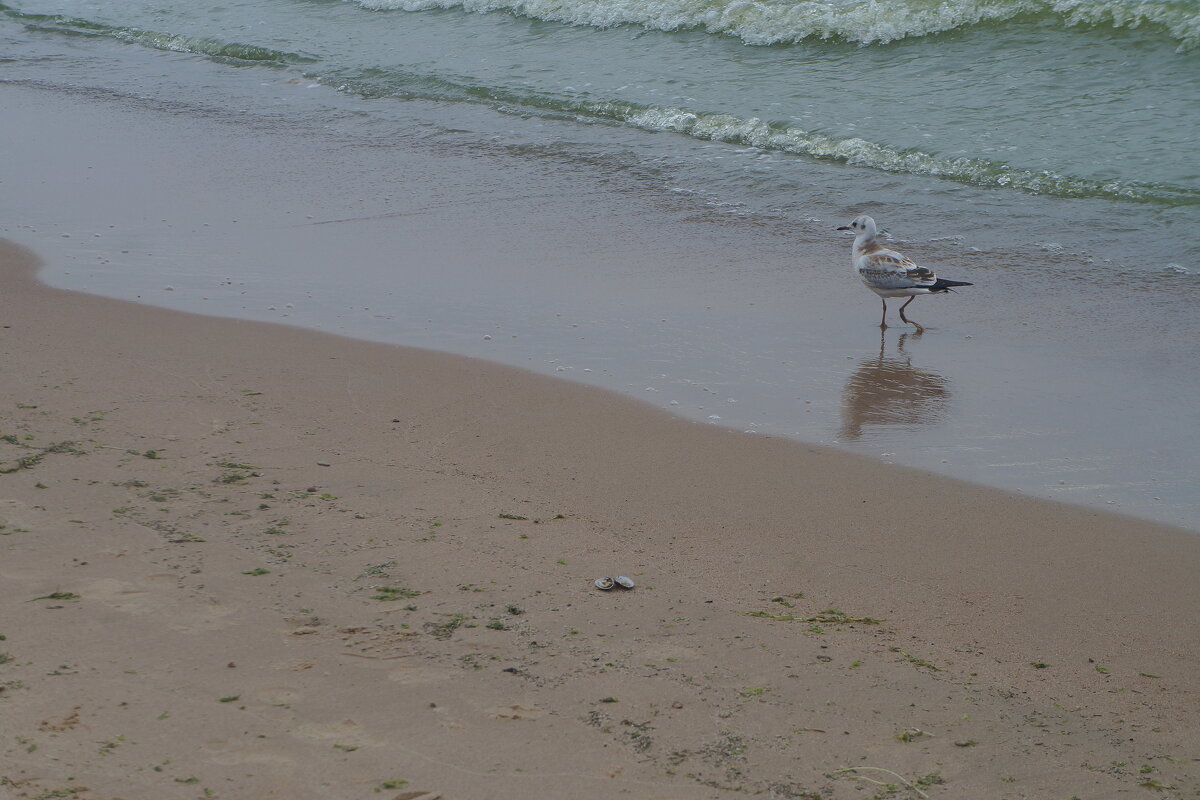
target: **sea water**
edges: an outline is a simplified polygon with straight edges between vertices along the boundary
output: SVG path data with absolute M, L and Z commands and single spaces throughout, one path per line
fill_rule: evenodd
M 1200 286 L 1200 3 L 1084 0 L 746 2 L 730 0 L 493 0 L 245 0 L 210 6 L 177 0 L 24 0 L 0 5 L 0 79 L 12 89 L 139 111 L 163 122 L 154 167 L 142 201 L 119 185 L 90 204 L 127 203 L 121 244 L 108 235 L 100 215 L 70 217 L 62 192 L 43 190 L 9 160 L 4 232 L 53 257 L 48 278 L 61 285 L 181 307 L 324 327 L 360 336 L 464 352 L 619 389 L 705 422 L 823 442 L 1008 488 L 1200 527 L 1200 368 L 1195 357 Z M 892 244 L 947 277 L 976 283 L 953 297 L 918 300 L 909 310 L 931 329 L 922 337 L 875 329 L 880 303 L 849 274 L 849 244 L 832 231 L 860 212 L 876 216 Z M 144 222 L 189 194 L 246 203 L 240 226 L 252 222 L 269 185 L 320 194 L 287 209 L 305 245 L 277 260 L 233 225 Z M 313 258 L 334 222 L 375 219 L 368 248 L 323 271 Z M 428 229 L 424 263 L 446 262 L 430 276 L 379 257 L 380 239 L 404 230 L 406 249 Z M 221 185 L 204 178 L 222 158 L 257 174 L 258 187 Z M 454 242 L 456 223 L 508 250 L 501 259 Z M 71 130 L 35 143 L 21 130 L 22 147 L 55 147 L 63 165 L 71 163 Z M 230 151 L 195 157 L 216 136 Z M 172 283 L 170 296 L 139 290 Z

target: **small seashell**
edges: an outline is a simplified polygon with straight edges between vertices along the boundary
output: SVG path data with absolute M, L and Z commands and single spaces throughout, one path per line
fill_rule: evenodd
M 616 584 L 625 589 L 630 589 L 634 588 L 636 584 L 631 578 L 624 576 L 618 576 L 614 579 Z
M 615 583 L 614 579 L 610 577 L 603 577 L 595 580 L 594 584 L 596 588 L 605 591 L 611 590 L 614 587 Z

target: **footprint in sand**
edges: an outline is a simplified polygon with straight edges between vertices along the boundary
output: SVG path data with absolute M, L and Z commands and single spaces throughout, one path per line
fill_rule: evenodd
M 381 746 L 386 743 L 365 732 L 358 723 L 351 719 L 345 719 L 339 722 L 321 724 L 313 723 L 306 723 L 299 725 L 291 734 L 301 738 L 332 742 L 344 749 L 348 747 L 352 749 L 365 746 Z
M 323 724 L 309 723 L 302 724 L 296 728 L 295 734 L 306 738 L 322 740 L 331 739 L 340 739 L 361 735 L 361 726 L 352 719 L 345 719 L 339 722 Z
M 178 577 L 171 574 L 153 574 L 141 577 L 133 583 L 110 578 L 98 579 L 82 586 L 79 593 L 90 600 L 98 601 L 124 613 L 159 617 L 165 626 L 176 631 L 191 633 L 224 629 L 238 622 L 232 617 L 234 609 L 224 607 L 214 602 L 198 602 L 193 598 L 182 599 L 173 593 Z
M 702 656 L 698 649 L 670 644 L 662 644 L 647 648 L 640 653 L 640 657 L 650 661 L 665 661 L 669 659 L 677 661 L 693 660 Z
M 540 718 L 544 713 L 541 709 L 527 707 L 520 705 L 507 705 L 492 708 L 487 710 L 487 716 L 494 719 L 513 720 L 535 720 Z
M 118 611 L 131 614 L 149 614 L 161 609 L 163 598 L 153 583 L 159 576 L 147 576 L 136 583 L 130 583 L 110 578 L 96 580 L 81 587 L 81 593 L 90 600 L 99 601 Z
M 284 705 L 293 703 L 301 697 L 301 691 L 286 687 L 267 687 L 254 692 L 254 699 L 258 702 L 269 705 Z
M 212 762 L 219 765 L 226 766 L 249 764 L 264 764 L 291 765 L 295 764 L 295 758 L 273 749 L 268 745 L 261 745 L 245 746 L 238 744 L 233 744 L 224 740 L 215 740 L 205 744 L 203 748 L 210 756 Z
M 24 527 L 28 521 L 24 515 L 28 513 L 29 506 L 21 501 L 13 499 L 0 499 L 0 527 L 16 528 L 17 527 Z
M 42 528 L 47 527 L 47 521 L 51 525 L 57 525 L 54 520 L 45 520 L 46 514 L 39 510 L 21 501 L 12 499 L 0 499 L 0 535 L 7 535 L 18 534 L 25 535 Z M 20 573 L 14 573 L 8 574 L 0 573 L 7 580 L 16 580 L 24 576 Z M 15 536 L 11 541 L 19 541 Z
M 388 679 L 406 686 L 429 684 L 446 680 L 451 676 L 445 671 L 414 665 L 412 666 L 400 666 L 393 669 L 388 673 Z

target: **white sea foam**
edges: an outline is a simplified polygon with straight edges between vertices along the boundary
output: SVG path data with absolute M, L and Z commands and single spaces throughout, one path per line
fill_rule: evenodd
M 649 130 L 677 132 L 701 139 L 741 144 L 893 172 L 940 177 L 980 186 L 1012 188 L 1031 193 L 1070 197 L 1105 197 L 1146 202 L 1195 202 L 1194 192 L 1173 187 L 1145 185 L 1119 181 L 1096 181 L 1059 174 L 1051 171 L 1015 168 L 1002 163 L 972 158 L 943 156 L 912 149 L 902 150 L 857 137 L 841 138 L 792 126 L 773 125 L 758 118 L 742 118 L 725 114 L 700 114 L 681 109 L 652 107 L 608 114 L 629 124 Z
M 1200 9 L 1185 0 L 969 0 L 951 3 L 922 0 L 801 0 L 789 3 L 766 0 L 348 0 L 368 9 L 416 11 L 455 7 L 471 12 L 503 11 L 536 19 L 599 27 L 633 24 L 664 31 L 694 28 L 738 37 L 749 44 L 762 45 L 798 42 L 810 38 L 843 40 L 868 44 L 880 44 L 906 38 L 925 36 L 980 24 L 1033 16 L 1054 18 L 1066 26 L 1160 27 L 1187 49 L 1200 42 Z

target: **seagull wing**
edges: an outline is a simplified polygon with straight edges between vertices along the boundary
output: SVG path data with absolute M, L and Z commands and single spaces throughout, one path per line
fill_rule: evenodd
M 858 261 L 857 269 L 864 282 L 879 289 L 892 290 L 933 286 L 937 280 L 933 271 L 928 268 L 920 266 L 898 252 L 889 250 L 883 250 L 863 255 Z

